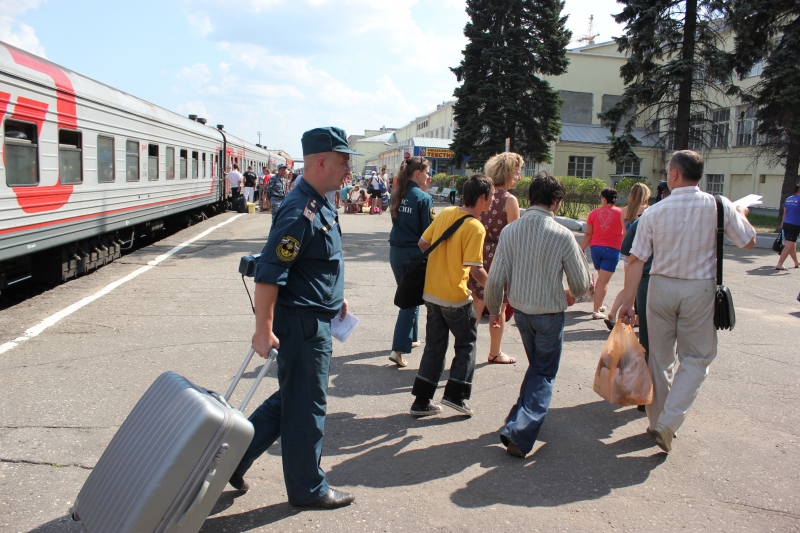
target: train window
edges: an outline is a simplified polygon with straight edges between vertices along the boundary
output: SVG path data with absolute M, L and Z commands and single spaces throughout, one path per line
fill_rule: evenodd
M 68 130 L 59 130 L 59 179 L 61 184 L 81 184 L 83 180 L 82 171 L 82 133 L 78 131 Z
M 131 182 L 139 181 L 139 145 L 138 141 L 126 140 L 126 181 Z
M 148 144 L 148 179 L 151 181 L 157 181 L 159 178 L 159 146 L 156 144 Z
M 179 154 L 180 158 L 180 180 L 187 179 L 187 150 L 180 150 Z
M 207 174 L 206 171 L 207 168 L 206 163 L 206 153 L 202 153 L 202 177 L 205 178 Z
M 6 182 L 8 186 L 31 185 L 37 185 L 39 181 L 38 168 L 38 148 L 37 129 L 36 125 L 10 120 L 6 120 L 4 131 L 4 150 L 6 173 Z
M 175 179 L 175 168 L 174 147 L 166 147 L 166 179 L 171 180 Z
M 199 170 L 198 169 L 199 158 L 199 154 L 197 151 L 193 151 L 192 154 L 192 163 L 191 161 L 192 169 L 192 179 L 197 179 Z
M 97 177 L 98 183 L 111 183 L 115 182 L 115 168 L 114 145 L 114 138 L 111 137 L 97 136 Z

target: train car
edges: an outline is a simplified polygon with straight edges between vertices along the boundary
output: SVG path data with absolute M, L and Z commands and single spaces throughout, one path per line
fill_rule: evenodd
M 274 153 L 226 134 L 221 126 L 214 128 L 206 125 L 204 119 L 178 115 L 4 43 L 0 42 L 0 152 L 0 290 L 39 272 L 63 281 L 112 261 L 143 232 L 156 232 L 168 221 L 202 210 L 213 211 L 224 209 L 226 199 L 225 162 L 238 163 L 240 168 L 268 166 Z

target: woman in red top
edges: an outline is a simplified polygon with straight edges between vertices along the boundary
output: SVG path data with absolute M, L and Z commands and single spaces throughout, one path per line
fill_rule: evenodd
M 581 246 L 584 251 L 590 245 L 593 264 L 598 273 L 598 277 L 595 288 L 593 319 L 605 319 L 603 302 L 608 289 L 608 284 L 619 262 L 621 245 L 625 234 L 625 229 L 622 223 L 621 209 L 615 206 L 619 194 L 614 188 L 605 188 L 601 193 L 601 207 L 592 211 L 587 220 L 587 228 Z

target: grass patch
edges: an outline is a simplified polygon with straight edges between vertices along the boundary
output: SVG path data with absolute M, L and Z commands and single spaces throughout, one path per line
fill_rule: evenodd
M 779 221 L 778 217 L 750 213 L 747 218 L 754 227 L 758 233 L 775 233 L 775 228 L 779 225 Z

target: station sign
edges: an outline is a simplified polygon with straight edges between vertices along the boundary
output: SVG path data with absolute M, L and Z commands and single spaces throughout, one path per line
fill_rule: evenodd
M 437 148 L 433 148 L 415 147 L 415 155 L 432 159 L 452 159 L 454 156 L 454 152 L 449 149 Z

